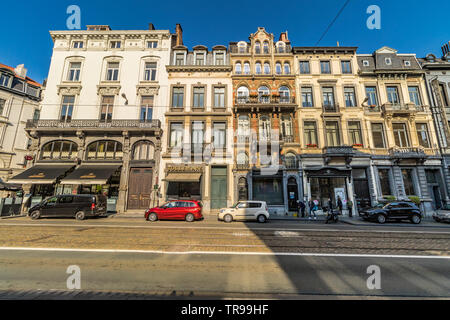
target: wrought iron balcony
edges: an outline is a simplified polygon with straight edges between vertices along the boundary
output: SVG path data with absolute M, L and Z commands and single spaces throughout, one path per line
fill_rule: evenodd
M 338 102 L 334 104 L 323 104 L 323 112 L 326 113 L 339 113 L 340 111 Z
M 281 136 L 281 141 L 285 143 L 294 143 L 294 136 L 292 135 L 284 135 L 286 136 Z
M 295 97 L 289 96 L 290 97 L 282 96 L 274 96 L 266 95 L 264 96 L 248 96 L 236 97 L 235 102 L 236 105 L 263 105 L 284 104 L 295 104 Z
M 425 159 L 429 156 L 425 153 L 425 149 L 420 147 L 395 147 L 388 150 L 391 157 L 398 159 Z
M 326 147 L 323 149 L 323 153 L 327 155 L 334 156 L 350 156 L 354 154 L 355 152 L 354 148 L 351 146 L 329 146 L 331 147 Z
M 152 120 L 113 120 L 107 121 L 103 120 L 72 120 L 68 121 L 56 120 L 28 120 L 26 125 L 26 129 L 33 130 L 31 129 L 44 130 L 58 129 L 62 130 L 66 129 L 70 130 L 87 129 L 128 129 L 132 128 L 141 129 L 161 129 L 161 122 L 157 119 Z
M 409 103 L 405 104 L 401 103 L 395 104 L 389 103 L 385 103 L 382 107 L 382 111 L 385 113 L 396 115 L 397 114 L 401 115 L 405 114 L 409 114 L 418 112 L 422 112 L 424 111 L 424 107 L 422 106 L 418 106 L 413 103 Z

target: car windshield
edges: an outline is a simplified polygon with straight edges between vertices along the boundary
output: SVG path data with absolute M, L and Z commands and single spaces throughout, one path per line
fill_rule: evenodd
M 237 208 L 238 205 L 242 203 L 242 201 L 238 202 L 231 207 L 232 208 Z

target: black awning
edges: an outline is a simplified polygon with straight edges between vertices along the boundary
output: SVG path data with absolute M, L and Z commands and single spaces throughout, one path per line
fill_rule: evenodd
M 113 165 L 82 165 L 76 169 L 65 178 L 61 182 L 61 184 L 86 185 L 98 185 L 106 184 L 108 180 L 113 174 L 121 165 L 117 164 Z
M 22 190 L 22 189 L 21 185 L 17 185 L 4 182 L 1 178 L 0 180 L 0 190 L 11 191 L 17 191 Z
M 68 171 L 75 166 L 71 164 L 69 165 L 36 165 L 15 176 L 8 181 L 8 183 L 23 184 L 51 184 L 55 183 L 58 178 L 62 176 Z

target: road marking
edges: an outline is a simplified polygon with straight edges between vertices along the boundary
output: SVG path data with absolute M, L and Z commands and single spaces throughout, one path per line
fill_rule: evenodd
M 275 231 L 274 234 L 276 236 L 288 238 L 291 237 L 296 237 L 300 236 L 300 234 L 299 232 L 285 231 Z
M 183 252 L 154 250 L 143 250 L 121 249 L 92 249 L 70 248 L 38 248 L 16 247 L 0 247 L 0 251 L 34 251 L 57 252 L 83 252 L 106 253 L 133 253 L 154 254 L 177 255 L 239 255 L 262 256 L 293 256 L 316 257 L 348 257 L 371 258 L 390 258 L 413 259 L 439 259 L 450 260 L 450 256 L 425 256 L 403 255 L 387 255 L 365 254 L 337 254 L 315 253 L 265 252 L 245 252 L 203 251 L 187 251 Z
M 42 223 L 0 223 L 0 226 L 20 226 L 43 227 L 67 227 L 76 228 L 85 227 L 118 228 L 150 229 L 192 229 L 190 230 L 203 229 L 220 230 L 222 231 L 227 230 L 266 231 L 295 231 L 340 232 L 370 233 L 391 233 L 424 234 L 443 234 L 450 235 L 450 227 L 448 232 L 426 231 L 415 231 L 385 230 L 368 230 L 336 229 L 318 229 L 310 228 L 312 229 L 296 228 L 262 228 L 240 227 L 210 227 L 166 226 L 148 226 L 126 225 L 115 225 L 93 224 L 64 224 Z

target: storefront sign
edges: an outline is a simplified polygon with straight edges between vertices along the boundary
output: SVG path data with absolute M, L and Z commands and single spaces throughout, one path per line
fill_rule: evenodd
M 166 169 L 166 172 L 169 173 L 177 173 L 175 172 L 182 173 L 203 173 L 204 169 L 203 166 L 194 166 L 174 165 L 168 165 Z

